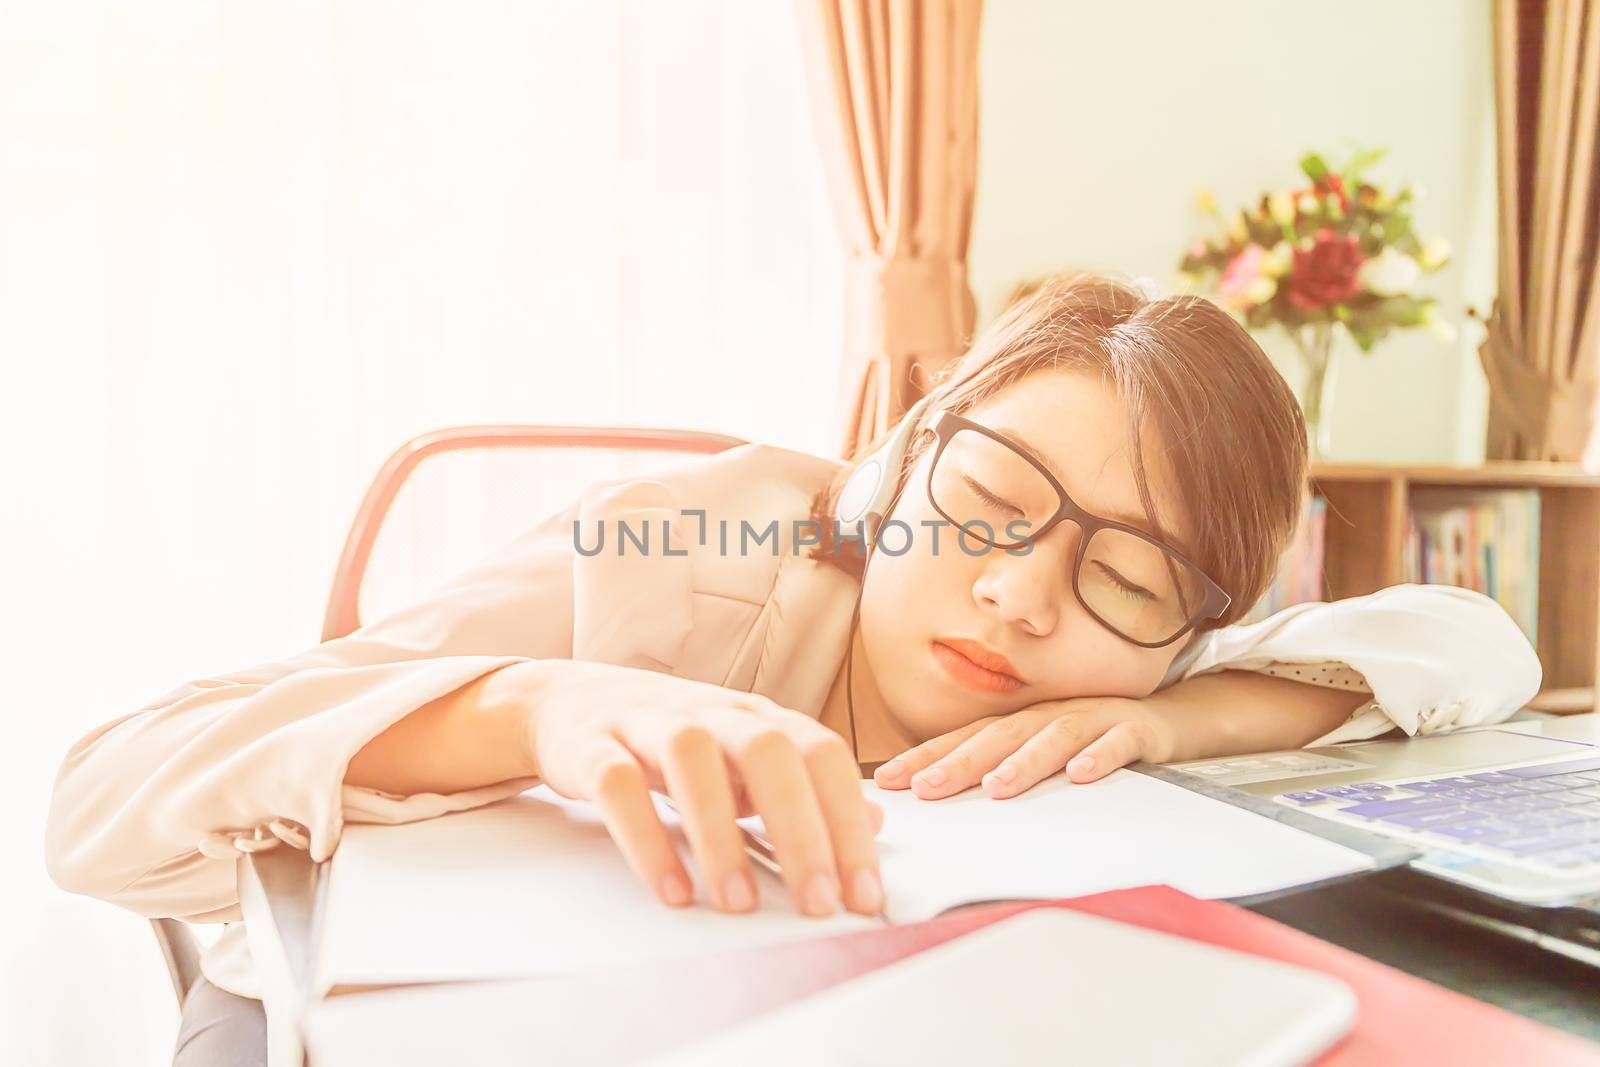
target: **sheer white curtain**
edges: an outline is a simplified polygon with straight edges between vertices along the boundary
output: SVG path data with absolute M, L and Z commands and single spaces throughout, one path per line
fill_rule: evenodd
M 11 5 L 0 38 L 0 487 L 6 510 L 0 542 L 6 577 L 0 801 L 9 815 L 0 978 L 0 1062 L 164 1063 L 175 1019 L 153 944 L 136 916 L 53 891 L 39 863 L 46 792 L 63 751 L 80 734 L 193 676 L 278 657 L 313 643 L 338 546 L 366 481 L 394 445 L 423 430 L 458 422 L 630 422 L 708 428 L 814 451 L 830 447 L 839 340 L 839 253 L 810 128 L 789 4 L 727 0 L 440 3 L 209 0 L 151 5 L 107 2 Z

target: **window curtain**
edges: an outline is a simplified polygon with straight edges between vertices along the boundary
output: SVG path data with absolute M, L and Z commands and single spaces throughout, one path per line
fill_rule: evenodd
M 1490 458 L 1575 461 L 1600 470 L 1600 176 L 1600 0 L 1497 0 L 1495 8 L 1495 58 L 1500 231 L 1499 291 L 1480 355 L 1491 388 L 1487 451 Z
M 839 397 L 843 423 L 839 449 L 847 459 L 859 454 L 925 392 L 931 376 L 962 352 L 974 329 L 975 307 L 966 268 L 976 176 L 977 118 L 977 62 L 982 0 L 799 0 L 799 12 L 811 99 L 828 179 L 845 246 L 845 338 Z

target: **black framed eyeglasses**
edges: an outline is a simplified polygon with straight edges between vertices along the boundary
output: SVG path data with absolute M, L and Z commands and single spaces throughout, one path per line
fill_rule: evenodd
M 1153 648 L 1170 644 L 1207 619 L 1220 617 L 1231 605 L 1231 597 L 1181 553 L 1138 528 L 1091 514 L 1077 505 L 1050 472 L 999 432 L 945 410 L 931 424 L 937 438 L 928 477 L 927 495 L 935 510 L 964 536 L 990 547 L 1013 551 L 1029 546 L 1067 519 L 1082 531 L 1072 571 L 1072 591 L 1085 610 L 1103 626 L 1135 645 Z

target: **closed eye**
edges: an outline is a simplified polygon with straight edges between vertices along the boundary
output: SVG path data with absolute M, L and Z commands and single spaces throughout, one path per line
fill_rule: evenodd
M 1101 561 L 1096 560 L 1092 563 L 1112 585 L 1122 594 L 1133 600 L 1144 601 L 1154 599 L 1153 592 L 1126 579 L 1117 571 Z
M 1021 509 L 993 493 L 970 476 L 962 475 L 963 481 L 972 492 L 987 503 L 998 508 L 1010 510 L 1018 515 L 1025 514 Z

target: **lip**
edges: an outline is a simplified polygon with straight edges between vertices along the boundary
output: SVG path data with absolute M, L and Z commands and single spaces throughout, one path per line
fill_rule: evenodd
M 931 645 L 935 657 L 954 680 L 970 689 L 986 692 L 1004 692 L 1016 690 L 1024 685 L 1015 668 L 1006 657 L 977 642 L 964 639 L 934 639 Z

